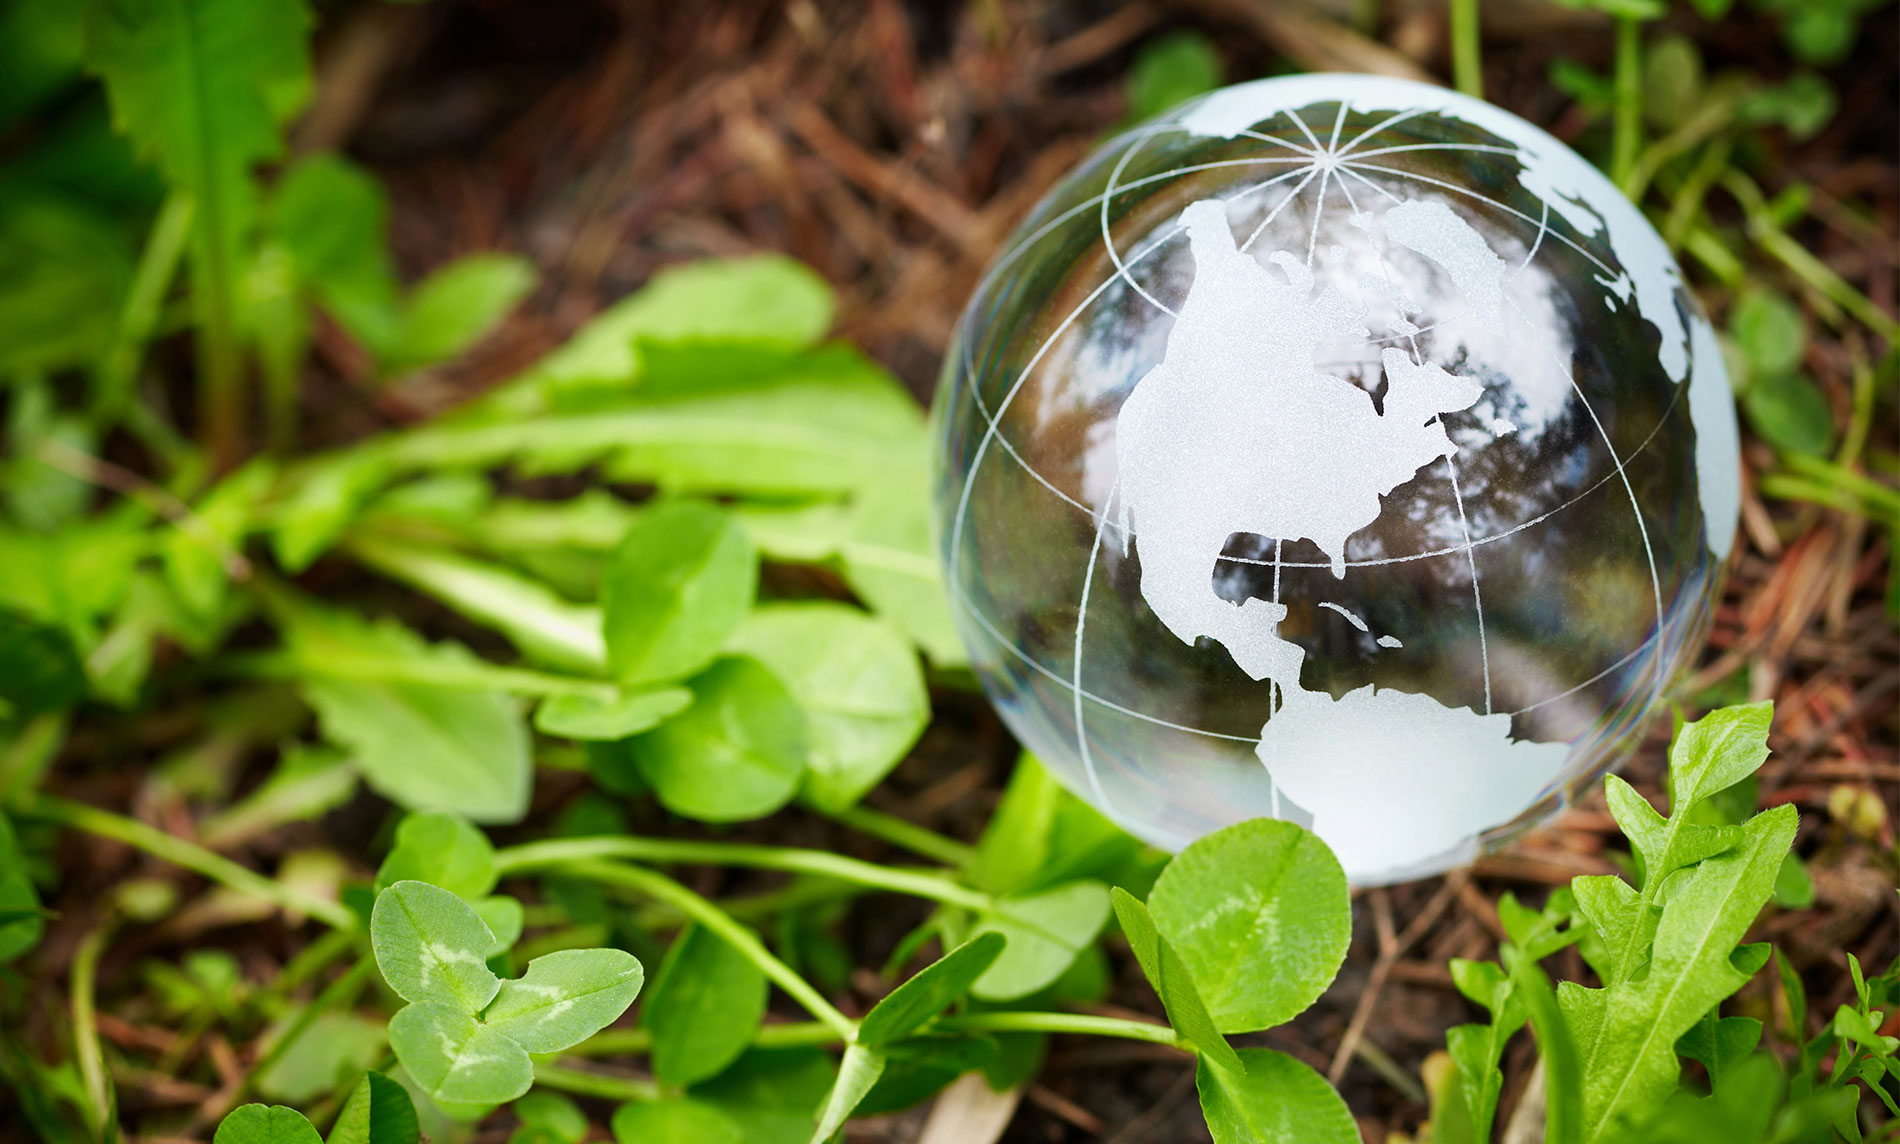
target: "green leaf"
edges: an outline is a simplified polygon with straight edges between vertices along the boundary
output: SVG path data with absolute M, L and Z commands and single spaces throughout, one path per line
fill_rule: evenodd
M 750 1050 L 716 1078 L 695 1088 L 695 1097 L 718 1108 L 740 1125 L 744 1144 L 806 1144 L 820 1105 L 832 1087 L 835 1069 L 829 1054 L 817 1049 Z
M 401 881 L 381 891 L 374 902 L 371 919 L 371 941 L 376 961 L 386 981 L 398 995 L 411 1002 L 427 1001 L 451 1006 L 463 1013 L 475 1014 L 494 1000 L 502 984 L 484 963 L 495 937 L 471 906 L 449 891 L 418 881 Z
M 386 243 L 389 211 L 387 195 L 373 175 L 339 155 L 321 154 L 304 157 L 291 165 L 273 189 L 267 213 L 267 229 L 290 253 L 296 277 L 367 351 L 381 358 L 397 339 L 400 324 L 399 285 Z
M 304 1105 L 335 1090 L 345 1079 L 375 1065 L 382 1055 L 386 1039 L 383 1023 L 348 1011 L 319 1013 L 269 1067 L 255 1076 L 256 1090 L 265 1097 Z M 270 1051 L 300 1013 L 294 1010 L 265 1034 L 264 1049 Z
M 21 717 L 72 707 L 84 697 L 87 682 L 84 664 L 65 629 L 39 623 L 0 609 L 0 699 Z
M 502 1033 L 488 1027 L 457 1008 L 435 1001 L 418 1001 L 402 1008 L 389 1022 L 389 1040 L 402 1064 L 434 1100 L 449 1105 L 489 1105 L 513 1100 L 528 1091 L 533 1081 L 532 1063 L 522 1047 Z
M 323 1144 L 316 1130 L 302 1114 L 291 1108 L 280 1105 L 270 1106 L 254 1103 L 240 1106 L 228 1114 L 220 1124 L 214 1136 L 214 1144 Z
M 298 0 L 103 0 L 91 7 L 85 28 L 88 64 L 104 81 L 115 125 L 143 157 L 155 158 L 168 183 L 193 195 L 197 239 L 194 286 L 229 299 L 242 242 L 256 218 L 257 194 L 250 175 L 255 164 L 278 157 L 284 147 L 280 125 L 307 100 L 311 85 L 308 42 L 311 14 Z
M 10 821 L 4 813 L 0 813 L 0 913 L 6 920 L 0 921 L 0 965 L 12 960 L 37 947 L 43 933 L 44 923 L 39 895 L 28 873 L 25 859 Z
M 1048 862 L 1051 836 L 1063 790 L 1034 756 L 1024 751 L 1012 773 L 1001 800 L 978 841 L 977 847 L 962 871 L 962 879 L 972 886 L 990 893 L 1007 893 L 1023 887 Z
M 1767 738 L 1773 713 L 1772 701 L 1718 708 L 1700 720 L 1684 724 L 1671 747 L 1669 762 L 1670 788 L 1674 804 L 1685 809 L 1753 775 L 1768 756 Z
M 483 1023 L 532 1052 L 558 1052 L 577 1044 L 618 1018 L 632 1003 L 644 982 L 644 970 L 636 957 L 617 948 L 562 950 L 531 960 L 522 979 L 502 981 L 495 999 L 482 1014 Z
M 599 609 L 567 601 L 540 582 L 500 567 L 439 548 L 381 537 L 359 536 L 350 541 L 350 551 L 370 567 L 421 590 L 471 619 L 500 630 L 528 656 L 558 666 L 590 672 L 598 670 L 606 660 Z
M 590 1124 L 587 1114 L 572 1100 L 557 1093 L 534 1091 L 514 1102 L 510 1108 L 521 1124 L 508 1138 L 508 1144 L 580 1144 L 588 1135 Z
M 1785 804 L 1762 813 L 1743 825 L 1740 845 L 1678 873 L 1662 906 L 1646 974 L 1631 980 L 1628 966 L 1615 966 L 1615 985 L 1594 990 L 1567 982 L 1559 985 L 1558 1000 L 1575 1040 L 1582 1069 L 1582 1109 L 1585 1144 L 1600 1140 L 1620 1118 L 1662 1102 L 1676 1086 L 1679 1067 L 1675 1043 L 1721 1000 L 1737 991 L 1749 976 L 1732 965 L 1730 955 L 1769 896 L 1778 869 L 1791 844 L 1796 824 L 1796 808 Z M 1685 792 L 1708 791 L 1754 749 L 1744 745 L 1750 737 L 1733 718 L 1707 728 L 1699 737 L 1710 761 L 1682 776 L 1676 785 Z
M 518 941 L 525 926 L 525 909 L 517 899 L 502 894 L 466 899 L 494 936 L 494 941 L 486 952 L 486 957 L 493 958 L 508 951 Z
M 358 787 L 358 774 L 348 755 L 331 747 L 313 744 L 293 743 L 284 746 L 278 765 L 262 785 L 240 801 L 200 821 L 197 840 L 215 849 L 224 848 L 287 824 L 319 817 L 347 803 Z
M 326 1144 L 417 1144 L 419 1137 L 419 1120 L 412 1101 L 400 1084 L 382 1073 L 370 1070 L 364 1074 L 349 1096 L 327 1138 Z
M 528 399 L 541 397 L 536 385 L 553 381 L 633 379 L 639 369 L 638 339 L 677 341 L 687 340 L 754 341 L 800 346 L 813 345 L 831 325 L 835 302 L 831 290 L 816 273 L 783 255 L 769 254 L 735 259 L 698 261 L 660 271 L 645 288 L 612 305 L 500 395 L 499 407 L 526 406 L 520 412 L 537 412 Z
M 602 579 L 603 628 L 609 664 L 622 681 L 630 685 L 670 681 L 691 675 L 710 664 L 751 607 L 757 590 L 757 560 L 747 536 L 730 515 L 712 506 L 689 500 L 661 504 L 638 517 L 610 558 Z
M 1203 1112 L 1215 1144 L 1357 1144 L 1362 1137 L 1343 1100 L 1317 1072 L 1291 1056 L 1267 1049 L 1242 1049 L 1239 1054 L 1245 1072 L 1215 1067 L 1204 1057 L 1197 1066 L 1196 1080 Z
M 736 651 L 753 656 L 780 677 L 803 708 L 810 744 L 809 767 L 803 786 L 803 798 L 822 812 L 839 813 L 853 805 L 900 762 L 928 723 L 930 709 L 921 666 L 907 642 L 890 626 L 848 606 L 828 601 L 759 605 L 739 628 L 730 646 Z
M 1181 29 L 1144 45 L 1137 54 L 1127 82 L 1128 120 L 1141 121 L 1222 85 L 1223 67 L 1213 44 L 1203 33 Z
M 612 699 L 605 700 L 583 695 L 554 695 L 541 702 L 535 711 L 534 726 L 545 734 L 583 741 L 615 741 L 652 729 L 691 705 L 693 693 L 685 687 L 661 686 L 623 693 Z
M 313 675 L 302 682 L 302 695 L 318 715 L 324 738 L 352 752 L 371 787 L 408 809 L 444 809 L 478 822 L 515 822 L 526 812 L 532 779 L 528 732 L 516 703 L 504 694 L 422 683 L 384 683 Z M 457 667 L 477 666 L 481 662 L 455 644 L 432 645 L 390 621 L 371 627 L 344 616 L 327 616 L 310 610 L 286 631 L 294 653 L 316 660 L 324 650 L 340 646 L 355 652 Z
M 496 881 L 492 846 L 484 833 L 460 817 L 440 812 L 413 812 L 405 815 L 396 828 L 395 844 L 378 869 L 375 885 L 379 892 L 404 879 L 427 882 L 471 901 L 492 891 Z
M 1739 827 L 1695 825 L 1665 819 L 1628 783 L 1616 776 L 1606 778 L 1606 799 L 1618 825 L 1642 859 L 1646 881 L 1659 883 L 1675 870 L 1734 847 L 1741 839 Z
M 372 451 L 350 451 L 339 457 L 316 464 L 298 475 L 286 497 L 277 505 L 271 538 L 273 555 L 286 572 L 300 573 L 337 542 L 367 504 L 386 485 L 393 471 L 385 455 Z
M 860 1022 L 857 1037 L 858 1044 L 879 1049 L 914 1033 L 965 994 L 990 967 L 1004 950 L 1005 938 L 998 932 L 984 932 L 945 954 L 882 998 Z
M 1813 380 L 1802 374 L 1786 374 L 1759 379 L 1742 395 L 1742 409 L 1755 433 L 1782 452 L 1814 456 L 1826 455 L 1832 447 L 1835 435 L 1834 415 L 1828 400 Z
M 757 965 L 717 934 L 692 924 L 681 931 L 664 958 L 642 1003 L 641 1024 L 652 1033 L 651 1062 L 654 1075 L 663 1085 L 684 1088 L 717 1076 L 746 1050 L 759 1026 L 767 1003 L 767 980 Z
M 654 730 L 629 741 L 638 771 L 669 811 L 705 821 L 728 822 L 762 817 L 786 805 L 798 788 L 806 765 L 807 751 L 803 714 L 792 695 L 772 672 L 748 657 L 731 657 L 719 661 L 689 683 L 695 700 L 684 712 Z
M 1345 876 L 1336 858 L 1316 836 L 1293 823 L 1256 818 L 1201 837 L 1174 858 L 1158 879 L 1147 903 L 1157 929 L 1177 952 L 1200 988 L 1216 1026 L 1224 1033 L 1249 1032 L 1282 1024 L 1309 1007 L 1332 980 L 1344 958 L 1350 935 L 1350 902 Z
M 688 1098 L 680 1098 L 649 1102 L 634 1102 L 621 1105 L 612 1117 L 611 1128 L 616 1144 L 748 1144 L 740 1124 L 716 1106 Z
M 1080 880 L 1048 890 L 999 898 L 993 910 L 980 914 L 972 936 L 995 932 L 1007 939 L 1006 947 L 972 988 L 974 995 L 985 1000 L 1004 1001 L 1024 997 L 1055 982 L 1074 962 L 1079 953 L 1093 942 L 1107 919 L 1111 908 L 1107 888 L 1099 882 Z
M 1240 1059 L 1215 1026 L 1190 972 L 1156 929 L 1145 904 L 1118 887 L 1111 891 L 1114 911 L 1146 978 L 1162 1001 L 1169 1021 L 1178 1034 L 1193 1044 L 1206 1060 L 1224 1070 L 1245 1071 Z
M 997 1040 L 988 1036 L 942 1032 L 921 1034 L 884 1047 L 885 1063 L 876 1083 L 859 1103 L 853 1114 L 868 1117 L 912 1107 L 949 1085 L 965 1072 L 987 1069 L 997 1057 Z
M 883 1052 L 854 1042 L 847 1047 L 840 1062 L 838 1076 L 819 1114 L 817 1127 L 810 1137 L 810 1144 L 826 1144 L 839 1130 L 876 1083 L 887 1062 Z
M 1721 1018 L 1710 1012 L 1676 1042 L 1677 1054 L 1704 1063 L 1713 1084 L 1719 1085 L 1731 1070 L 1752 1054 L 1760 1041 L 1763 1027 L 1759 1020 L 1743 1017 Z
M 514 255 L 478 254 L 462 257 L 436 270 L 415 287 L 405 307 L 399 339 L 389 348 L 384 366 L 388 372 L 399 372 L 433 364 L 458 355 L 500 322 L 534 286 L 535 272 L 531 262 Z
M 835 346 L 798 354 L 764 354 L 739 344 L 649 343 L 642 351 L 650 360 L 643 388 L 565 412 L 491 419 L 471 414 L 403 434 L 390 442 L 391 456 L 404 467 L 487 467 L 512 459 L 531 473 L 571 472 L 597 463 L 609 480 L 655 484 L 672 493 L 700 492 L 783 497 L 852 493 L 918 463 L 925 437 L 923 414 L 912 397 L 886 372 L 854 351 Z M 669 357 L 664 372 L 657 363 L 663 354 Z

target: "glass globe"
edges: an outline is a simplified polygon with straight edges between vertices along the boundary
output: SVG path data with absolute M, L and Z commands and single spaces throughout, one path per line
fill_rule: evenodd
M 1609 181 L 1554 138 L 1496 107 L 1434 87 L 1361 75 L 1271 79 L 1217 91 L 1111 140 L 1053 189 L 1005 246 L 970 301 L 947 361 L 935 408 L 940 550 L 955 613 L 983 684 L 1014 733 L 1073 790 L 1132 833 L 1170 850 L 1234 821 L 1270 814 L 1308 825 L 1332 846 L 1355 883 L 1373 884 L 1442 870 L 1549 813 L 1626 754 L 1658 697 L 1702 641 L 1739 511 L 1737 426 L 1716 340 L 1658 234 Z

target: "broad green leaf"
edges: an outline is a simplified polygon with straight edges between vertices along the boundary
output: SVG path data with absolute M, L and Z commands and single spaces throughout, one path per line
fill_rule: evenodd
M 31 376 L 13 383 L 7 418 L 4 459 L 0 459 L 0 475 L 6 504 L 15 519 L 28 528 L 41 533 L 53 532 L 75 521 L 86 512 L 97 491 L 96 486 L 52 462 L 59 456 L 92 456 L 98 452 L 98 434 L 89 417 L 62 409 L 48 384 L 41 378 Z M 0 302 L 4 302 L 5 272 L 0 269 Z M 0 245 L 0 268 L 5 267 L 6 249 Z M 4 204 L 0 199 L 0 225 L 4 224 Z M 7 237 L 0 230 L 0 244 Z
M 1256 819 L 1231 826 L 1198 839 L 1174 858 L 1157 881 L 1147 903 L 1157 929 L 1180 956 L 1200 990 L 1216 1026 L 1224 1033 L 1250 1032 L 1284 1023 L 1310 1006 L 1332 980 L 1344 957 L 1350 937 L 1350 902 L 1345 876 L 1336 858 L 1314 834 L 1290 822 Z
M 371 916 L 371 942 L 379 969 L 393 990 L 407 1001 L 444 1004 L 464 1013 L 475 1014 L 494 1000 L 502 984 L 484 963 L 495 937 L 468 903 L 447 890 L 417 881 L 402 881 L 382 890 L 376 897 Z
M 191 194 L 194 202 L 194 290 L 215 299 L 200 306 L 229 312 L 241 245 L 257 216 L 257 192 L 250 175 L 255 164 L 278 157 L 284 146 L 279 126 L 307 100 L 311 85 L 309 51 L 310 13 L 299 0 L 106 0 L 91 7 L 85 28 L 88 65 L 103 78 L 117 129 L 131 141 L 141 156 L 154 158 L 170 184 Z
M 974 887 L 992 893 L 1008 893 L 1025 885 L 1047 862 L 1053 825 L 1063 791 L 1036 757 L 1024 751 L 1014 768 L 999 805 L 984 829 L 972 857 L 965 865 L 961 877 Z
M 1742 408 L 1752 429 L 1781 452 L 1817 456 L 1823 456 L 1831 449 L 1835 435 L 1834 415 L 1828 400 L 1813 380 L 1802 374 L 1784 374 L 1761 379 L 1751 386 L 1742 397 Z
M 493 1002 L 482 1013 L 482 1023 L 532 1052 L 558 1052 L 584 1040 L 619 1017 L 632 1004 L 644 980 L 643 968 L 634 956 L 617 948 L 562 950 L 531 960 L 522 979 L 503 980 Z
M 1763 1029 L 1761 1021 L 1747 1017 L 1721 1018 L 1710 1012 L 1677 1041 L 1676 1050 L 1679 1055 L 1704 1063 L 1713 1084 L 1719 1085 L 1733 1069 L 1754 1052 L 1760 1041 Z
M 508 1138 L 508 1144 L 581 1144 L 588 1134 L 590 1125 L 587 1115 L 572 1099 L 554 1092 L 534 1091 L 514 1102 L 509 1108 L 521 1123 Z
M 1447 1049 L 1455 1065 L 1455 1097 L 1459 1104 L 1462 1124 L 1473 1141 L 1489 1142 L 1503 1080 L 1500 1064 L 1507 1043 L 1530 1018 L 1503 969 L 1495 963 L 1454 959 L 1449 963 L 1455 985 L 1463 995 L 1491 1012 L 1491 1023 L 1460 1025 L 1447 1031 Z
M 603 628 L 609 664 L 620 679 L 630 685 L 670 681 L 690 675 L 710 665 L 752 605 L 757 589 L 757 560 L 748 538 L 730 515 L 712 506 L 690 500 L 659 505 L 638 517 L 608 561 L 601 585 Z
M 694 1088 L 695 1098 L 714 1105 L 740 1125 L 744 1144 L 806 1144 L 819 1108 L 831 1089 L 836 1069 L 830 1054 L 818 1049 L 752 1049 L 714 1079 Z
M 838 547 L 846 582 L 869 607 L 907 633 L 938 667 L 952 667 L 967 664 L 967 654 L 952 618 L 933 543 L 929 505 L 934 480 L 920 443 L 906 463 L 886 467 L 882 475 L 857 489 L 846 535 Z
M 499 322 L 534 287 L 535 271 L 527 259 L 505 254 L 479 254 L 462 257 L 434 271 L 414 288 L 404 309 L 399 340 L 387 349 L 386 371 L 399 372 L 432 364 L 459 355 Z
M 760 605 L 747 617 L 732 640 L 732 649 L 758 659 L 784 682 L 804 709 L 810 745 L 809 766 L 802 789 L 805 800 L 823 812 L 836 813 L 851 807 L 901 761 L 929 721 L 929 700 L 917 656 L 893 628 L 853 608 L 830 601 Z
M 782 497 L 844 494 L 868 487 L 917 462 L 924 440 L 924 418 L 914 399 L 884 371 L 854 351 L 836 347 L 774 357 L 738 345 L 702 342 L 685 344 L 650 343 L 643 352 L 652 360 L 642 389 L 565 413 L 488 419 L 472 414 L 405 433 L 389 442 L 391 457 L 406 468 L 487 467 L 511 460 L 531 473 L 573 472 L 596 463 L 610 480 L 655 484 L 671 492 L 710 492 Z M 664 377 L 656 359 L 670 354 Z M 721 380 L 706 384 L 709 372 Z
M 807 744 L 803 715 L 792 695 L 772 672 L 748 657 L 728 657 L 689 682 L 695 698 L 690 707 L 656 729 L 629 741 L 638 771 L 668 810 L 707 822 L 730 822 L 762 817 L 784 806 L 797 790 L 806 766 Z
M 0 313 L 0 369 L 9 379 L 81 366 L 97 361 L 115 327 L 131 277 L 131 255 L 117 221 L 73 200 L 52 195 L 14 193 L 0 201 Z M 16 10 L 9 5 L 0 15 Z
M 652 729 L 691 705 L 693 694 L 685 687 L 661 686 L 623 693 L 612 699 L 600 699 L 583 695 L 553 695 L 542 701 L 535 711 L 534 726 L 545 734 L 583 741 L 615 741 Z
M 331 1129 L 325 1144 L 417 1144 L 420 1130 L 417 1113 L 408 1094 L 399 1083 L 380 1072 L 370 1071 L 365 1073 L 354 1088 Z
M 767 1003 L 767 980 L 758 966 L 717 934 L 694 925 L 683 929 L 667 952 L 642 1003 L 640 1023 L 652 1033 L 651 1062 L 654 1075 L 662 1084 L 683 1088 L 716 1076 L 745 1051 L 759 1026 Z
M 1801 362 L 1807 344 L 1807 330 L 1800 310 L 1779 292 L 1766 288 L 1755 288 L 1741 294 L 1729 316 L 1729 329 L 1747 363 L 1750 376 L 1757 379 L 1784 375 L 1793 372 Z
M 1191 1042 L 1209 1062 L 1225 1070 L 1245 1071 L 1239 1057 L 1214 1025 L 1190 972 L 1156 929 L 1144 903 L 1117 887 L 1111 893 L 1115 913 L 1145 976 L 1161 1000 L 1170 1023 L 1179 1035 Z
M 810 1137 L 810 1144 L 826 1144 L 839 1130 L 876 1083 L 885 1066 L 884 1052 L 856 1043 L 847 1046 L 839 1065 L 837 1078 L 819 1114 L 817 1127 Z
M 214 1136 L 214 1144 L 322 1144 L 322 1139 L 307 1119 L 294 1109 L 280 1105 L 268 1106 L 254 1103 L 240 1106 L 228 1114 L 220 1124 Z
M 387 483 L 393 473 L 387 458 L 378 451 L 364 449 L 321 460 L 291 478 L 289 494 L 276 506 L 271 540 L 274 557 L 287 573 L 301 573 L 339 540 L 365 507 Z
M 394 845 L 377 871 L 376 888 L 380 891 L 399 881 L 412 880 L 427 882 L 469 900 L 486 895 L 496 883 L 492 846 L 484 833 L 459 816 L 438 812 L 413 812 L 406 814 L 397 826 Z
M 1768 756 L 1767 738 L 1773 711 L 1771 701 L 1721 708 L 1682 727 L 1670 749 L 1669 777 L 1672 800 L 1672 816 L 1754 774 Z
M 1703 861 L 1675 878 L 1660 913 L 1647 972 L 1638 980 L 1619 973 L 1613 986 L 1593 990 L 1566 981 L 1558 988 L 1558 1001 L 1575 1040 L 1582 1071 L 1582 1113 L 1585 1144 L 1606 1139 L 1619 1119 L 1659 1104 L 1675 1087 L 1680 1068 L 1675 1049 L 1677 1041 L 1719 1002 L 1739 989 L 1749 977 L 1731 964 L 1731 954 L 1770 895 L 1778 869 L 1792 842 L 1796 823 L 1795 807 L 1786 804 L 1764 812 L 1740 827 L 1744 838 L 1735 848 Z M 1707 790 L 1718 770 L 1706 766 L 1679 784 L 1685 791 Z
M 649 1102 L 634 1102 L 621 1105 L 612 1116 L 611 1129 L 616 1144 L 749 1144 L 739 1123 L 716 1106 L 689 1098 L 678 1098 Z
M 830 326 L 835 303 L 829 287 L 814 272 L 787 257 L 769 254 L 729 260 L 706 260 L 663 270 L 645 287 L 608 308 L 506 390 L 494 404 L 512 412 L 541 412 L 530 399 L 540 396 L 530 383 L 579 380 L 623 381 L 633 379 L 640 368 L 636 340 L 679 340 L 760 341 L 798 346 L 814 344 Z
M 1616 776 L 1609 776 L 1606 781 L 1606 799 L 1619 827 L 1642 859 L 1645 880 L 1659 882 L 1678 869 L 1731 848 L 1740 842 L 1740 827 L 1695 825 L 1664 818 L 1628 783 Z
M 1202 1110 L 1215 1144 L 1359 1144 L 1361 1135 L 1343 1100 L 1316 1071 L 1291 1056 L 1268 1049 L 1245 1049 L 1238 1051 L 1245 1072 L 1214 1067 L 1205 1057 L 1197 1064 L 1196 1079 Z
M 386 193 L 373 175 L 341 156 L 320 153 L 300 159 L 288 169 L 272 190 L 266 221 L 271 236 L 289 251 L 297 280 L 375 357 L 385 356 L 398 336 L 400 322 L 399 287 L 387 244 L 389 206 Z
M 380 793 L 407 808 L 447 810 L 478 822 L 516 822 L 526 811 L 532 778 L 528 733 L 516 703 L 504 694 L 422 683 L 382 683 L 313 675 L 302 681 L 303 697 L 317 712 L 324 738 L 352 752 L 367 782 Z M 372 627 L 345 615 L 304 608 L 285 630 L 294 654 L 314 661 L 335 650 L 456 668 L 480 667 L 480 661 L 454 643 L 431 644 L 390 621 Z
M 84 665 L 65 628 L 37 622 L 0 609 L 0 698 L 15 715 L 26 716 L 69 708 L 83 699 L 87 682 Z
M 352 1012 L 321 1012 L 268 1068 L 255 1076 L 256 1091 L 264 1097 L 304 1105 L 335 1090 L 342 1081 L 375 1065 L 383 1053 L 386 1038 L 383 1023 Z M 264 1035 L 264 1049 L 269 1052 L 297 1017 L 295 1010 Z
M 1137 54 L 1127 82 L 1127 119 L 1136 123 L 1222 85 L 1223 65 L 1213 44 L 1206 36 L 1196 31 L 1182 30 L 1161 37 L 1142 46 Z
M 28 873 L 25 859 L 10 821 L 4 813 L 0 813 L 0 918 L 0 965 L 33 949 L 38 945 L 44 929 L 41 903 L 36 889 Z
M 1002 1001 L 1023 997 L 1051 984 L 1073 964 L 1080 951 L 1092 943 L 1107 920 L 1111 908 L 1107 888 L 1096 881 L 1077 881 L 1048 890 L 999 898 L 994 909 L 979 915 L 973 936 L 996 932 L 1007 939 L 1007 945 L 972 988 L 974 995 L 985 1000 Z
M 1891 1057 L 1900 1051 L 1900 1038 L 1881 1035 L 1875 1022 L 1866 1014 L 1844 1004 L 1838 1007 L 1831 1026 L 1836 1036 L 1879 1057 Z M 1754 1033 L 1758 1039 L 1760 1030 L 1759 1022 L 1754 1022 Z M 1729 1018 L 1724 1021 L 1743 1021 L 1747 1018 Z
M 488 1105 L 516 1099 L 528 1090 L 533 1080 L 532 1064 L 526 1051 L 511 1039 L 456 1008 L 436 1001 L 419 1001 L 402 1008 L 389 1022 L 389 1042 L 404 1066 L 434 1100 L 449 1105 Z
M 507 569 L 442 549 L 379 537 L 362 536 L 350 540 L 350 551 L 370 567 L 414 587 L 477 622 L 497 628 L 530 657 L 556 666 L 596 672 L 607 660 L 601 633 L 601 612 L 596 608 L 567 601 L 543 584 Z
M 1004 935 L 993 931 L 979 934 L 917 973 L 879 1001 L 860 1022 L 857 1043 L 878 1049 L 912 1034 L 968 992 L 973 984 L 988 970 L 1005 948 Z

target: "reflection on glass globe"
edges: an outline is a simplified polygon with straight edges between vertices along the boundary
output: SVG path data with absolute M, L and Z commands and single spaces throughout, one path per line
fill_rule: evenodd
M 1655 700 L 1700 644 L 1739 509 L 1737 427 L 1716 341 L 1657 233 L 1606 179 L 1555 139 L 1501 110 L 1437 87 L 1337 74 L 1268 80 L 1218 91 L 1110 141 L 1049 194 L 1005 247 L 965 312 L 937 400 L 940 538 L 954 609 L 981 679 L 1012 729 L 1068 786 L 1130 831 L 1170 850 L 1231 822 L 1269 814 L 1310 825 L 1363 885 L 1439 871 L 1550 812 L 1630 748 Z

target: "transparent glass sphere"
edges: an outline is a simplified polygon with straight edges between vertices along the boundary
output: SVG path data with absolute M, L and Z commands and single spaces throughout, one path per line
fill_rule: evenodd
M 1362 885 L 1446 869 L 1551 811 L 1624 756 L 1657 698 L 1701 644 L 1739 509 L 1737 427 L 1717 344 L 1660 237 L 1605 177 L 1555 139 L 1501 109 L 1437 88 L 1374 77 L 1330 75 L 1266 80 L 1217 91 L 1111 140 L 1054 188 L 1005 246 L 967 306 L 935 404 L 940 552 L 958 620 L 984 686 L 1016 735 L 1072 789 L 1131 832 L 1170 850 L 1234 821 L 1270 814 L 1314 828 Z

